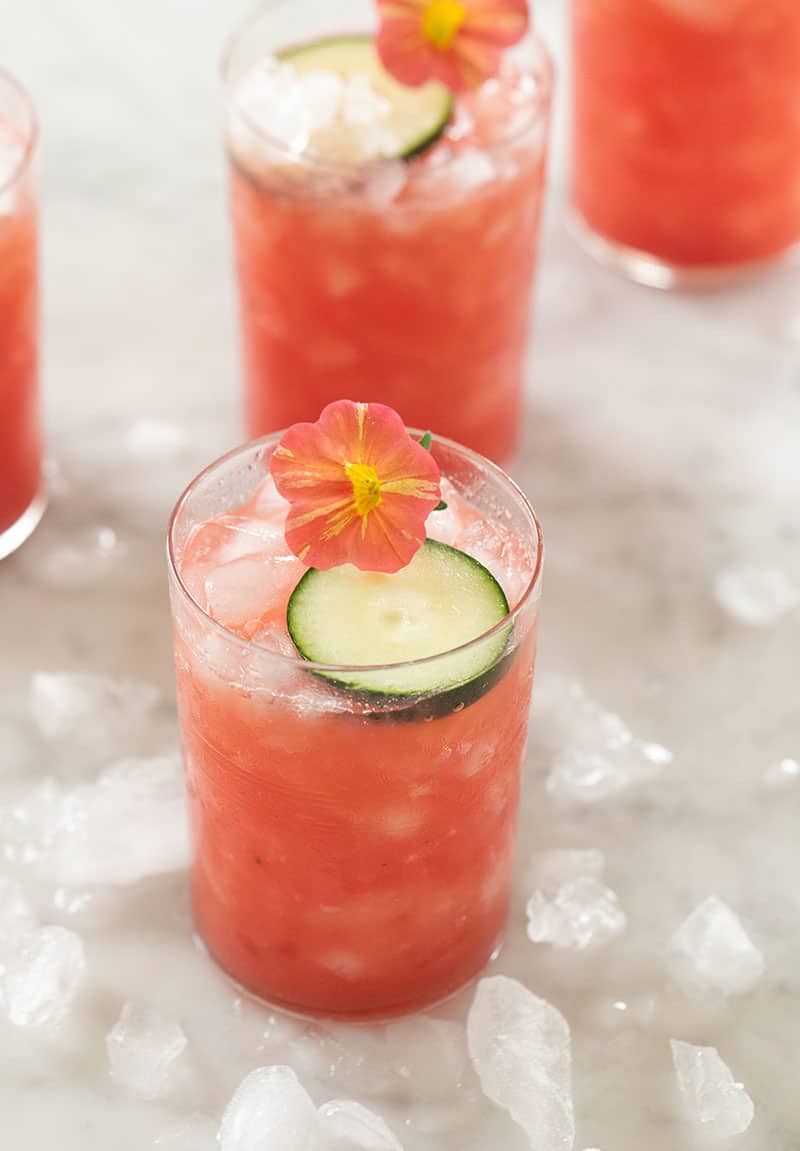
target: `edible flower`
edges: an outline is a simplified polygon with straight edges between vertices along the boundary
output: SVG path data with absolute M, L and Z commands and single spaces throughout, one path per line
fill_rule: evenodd
M 269 466 L 278 491 L 290 504 L 284 532 L 288 546 L 308 566 L 325 570 L 348 562 L 362 570 L 391 573 L 407 566 L 425 539 L 425 520 L 440 502 L 440 475 L 438 465 L 428 450 L 409 435 L 398 413 L 385 405 L 341 400 L 326 406 L 316 423 L 297 423 L 288 429 L 273 452 Z
M 406 85 L 416 86 L 437 79 L 455 92 L 475 87 L 498 71 L 502 51 L 525 36 L 529 20 L 527 0 L 377 0 L 380 22 L 376 45 L 383 65 L 397 80 Z

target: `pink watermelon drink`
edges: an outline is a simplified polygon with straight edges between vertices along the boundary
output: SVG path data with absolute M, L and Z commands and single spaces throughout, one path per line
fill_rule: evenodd
M 359 572 L 349 564 L 326 572 L 307 569 L 288 547 L 283 533 L 288 507 L 268 473 L 275 437 L 236 450 L 200 475 L 177 504 L 170 531 L 171 583 L 179 709 L 194 838 L 193 897 L 197 926 L 211 953 L 235 980 L 265 999 L 300 1011 L 356 1018 L 404 1013 L 445 998 L 475 975 L 499 944 L 508 912 L 520 773 L 533 675 L 542 552 L 538 526 L 526 500 L 502 472 L 481 458 L 446 441 L 433 442 L 448 508 L 428 517 L 428 539 L 408 566 L 393 576 Z M 443 626 L 447 636 L 455 615 L 476 639 L 433 656 L 397 662 L 397 652 L 412 650 Z M 392 655 L 391 663 L 366 667 L 355 657 L 376 627 Z M 304 659 L 302 649 L 315 655 L 335 650 L 349 655 L 340 665 Z M 443 578 L 449 590 L 443 598 L 431 588 Z
M 609 244 L 682 272 L 731 269 L 775 257 L 800 241 L 800 4 L 791 0 L 572 0 L 574 82 L 573 193 L 577 210 L 585 225 Z
M 325 404 L 350 391 L 352 379 L 373 381 L 371 397 L 403 410 L 406 419 L 431 427 L 496 459 L 507 459 L 516 444 L 521 409 L 523 370 L 544 185 L 552 69 L 545 49 L 533 38 L 507 55 L 498 73 L 473 90 L 454 94 L 437 82 L 410 89 L 397 83 L 382 69 L 370 31 L 375 19 L 373 4 L 363 3 L 363 36 L 339 25 L 333 5 L 324 19 L 306 3 L 272 3 L 261 20 L 247 26 L 233 43 L 226 64 L 231 194 L 239 283 L 247 430 L 257 436 L 315 416 Z

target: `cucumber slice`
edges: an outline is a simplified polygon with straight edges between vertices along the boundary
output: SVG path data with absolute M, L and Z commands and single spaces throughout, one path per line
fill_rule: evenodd
M 496 668 L 506 650 L 512 625 L 462 651 L 455 650 L 489 631 L 509 614 L 509 605 L 501 586 L 484 566 L 464 552 L 428 539 L 406 567 L 391 575 L 360 571 L 349 564 L 323 572 L 312 568 L 301 579 L 288 602 L 287 619 L 289 633 L 300 654 L 312 662 L 345 666 L 350 671 L 320 672 L 326 678 L 352 691 L 397 699 L 440 693 L 462 695 L 462 704 L 477 696 L 464 689 L 481 685 Z M 426 663 L 409 663 L 447 652 L 451 653 Z M 446 711 L 458 705 L 459 699 L 451 699 Z M 375 670 L 377 665 L 398 665 Z
M 436 81 L 417 87 L 407 87 L 397 82 L 382 66 L 372 39 L 366 35 L 353 37 L 324 39 L 310 44 L 289 49 L 279 54 L 278 59 L 292 66 L 297 74 L 318 73 L 335 73 L 344 80 L 365 76 L 375 96 L 387 103 L 387 113 L 377 124 L 378 130 L 373 130 L 373 124 L 339 122 L 316 143 L 322 151 L 332 154 L 334 159 L 351 160 L 353 151 L 352 142 L 357 138 L 359 159 L 365 162 L 382 159 L 411 159 L 436 141 L 445 129 L 452 115 L 454 100 L 449 89 Z M 368 142 L 366 153 L 363 146 Z

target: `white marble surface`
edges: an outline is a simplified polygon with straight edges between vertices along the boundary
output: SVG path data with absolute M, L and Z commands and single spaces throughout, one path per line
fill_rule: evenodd
M 542 515 L 548 547 L 539 685 L 527 770 L 517 893 L 509 943 L 497 966 L 558 1005 L 572 1026 L 578 1149 L 669 1151 L 695 1145 L 673 1078 L 669 1038 L 716 1047 L 755 1101 L 755 1122 L 736 1144 L 743 1151 L 790 1151 L 800 1146 L 798 1090 L 800 778 L 773 766 L 800 753 L 797 693 L 798 611 L 761 625 L 735 619 L 714 597 L 721 571 L 747 565 L 783 572 L 790 590 L 800 584 L 800 275 L 787 271 L 722 295 L 667 297 L 628 285 L 588 263 L 564 234 L 559 174 L 555 174 L 540 275 L 523 450 L 513 469 Z M 526 1139 L 506 1115 L 480 1097 L 473 1076 L 430 1106 L 402 1078 L 384 1073 L 378 1033 L 346 1029 L 298 1041 L 296 1025 L 274 1020 L 236 995 L 193 944 L 183 871 L 118 888 L 64 886 L 19 854 L 20 829 L 9 810 L 54 771 L 64 787 L 95 777 L 108 758 L 171 745 L 174 730 L 163 538 L 165 516 L 183 481 L 240 435 L 233 301 L 215 82 L 218 48 L 241 3 L 0 0 L 1 60 L 30 85 L 43 120 L 46 418 L 50 450 L 61 470 L 51 508 L 34 540 L 0 568 L 0 871 L 19 877 L 44 923 L 65 924 L 84 939 L 87 967 L 69 1014 L 59 1027 L 21 1028 L 0 1020 L 0 1145 L 4 1151 L 141 1151 L 179 1117 L 197 1111 L 211 1117 L 185 1145 L 198 1150 L 241 1077 L 258 1065 L 291 1061 L 316 1100 L 353 1096 L 384 1114 L 408 1151 L 522 1151 Z M 558 846 L 603 849 L 606 875 L 628 917 L 626 930 L 595 951 L 561 952 L 525 938 L 526 863 L 533 850 Z M 570 680 L 629 724 L 636 737 L 671 749 L 673 762 L 624 791 L 591 804 L 553 796 L 545 787 L 555 754 L 577 737 L 552 722 Z M 166 699 L 150 719 L 120 735 L 113 750 L 34 737 L 26 712 L 32 672 L 76 669 L 136 677 L 159 685 Z M 666 972 L 667 941 L 690 910 L 712 893 L 730 903 L 765 956 L 765 973 L 755 989 L 731 999 L 686 995 Z M 110 1076 L 105 1040 L 126 999 L 150 1004 L 183 1027 L 189 1041 L 158 1100 L 138 1099 Z M 557 4 L 541 5 L 543 23 L 558 37 Z M 447 1012 L 461 1018 L 468 997 Z M 83 559 L 100 552 L 95 571 Z

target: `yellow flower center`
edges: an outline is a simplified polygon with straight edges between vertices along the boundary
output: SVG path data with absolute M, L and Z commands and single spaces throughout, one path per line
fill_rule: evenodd
M 351 482 L 356 511 L 359 516 L 365 516 L 381 503 L 381 486 L 377 471 L 373 466 L 368 464 L 346 462 L 345 467 L 347 477 Z
M 422 19 L 422 32 L 425 39 L 441 50 L 447 50 L 467 17 L 467 11 L 464 5 L 456 0 L 430 0 L 423 12 Z

